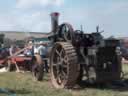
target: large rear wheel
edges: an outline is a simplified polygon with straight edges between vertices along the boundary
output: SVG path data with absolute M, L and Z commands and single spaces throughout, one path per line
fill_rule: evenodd
M 59 42 L 55 44 L 51 52 L 50 63 L 51 74 L 51 78 L 52 84 L 55 86 L 53 87 L 60 88 L 72 88 L 75 84 L 77 80 L 79 72 L 79 65 L 77 59 L 78 61 L 77 56 L 77 55 L 73 46 L 69 43 L 61 42 Z

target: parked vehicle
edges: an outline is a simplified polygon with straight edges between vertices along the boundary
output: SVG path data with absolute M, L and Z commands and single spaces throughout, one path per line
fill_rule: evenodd
M 119 40 L 113 39 L 104 39 L 100 31 L 99 33 L 99 29 L 98 25 L 96 28 L 96 32 L 88 33 L 83 32 L 83 30 L 74 30 L 71 24 L 67 23 L 64 23 L 60 25 L 58 23 L 58 19 L 59 13 L 53 13 L 51 14 L 52 26 L 52 30 L 51 34 L 53 34 L 48 38 L 51 38 L 52 46 L 50 57 L 50 73 L 52 84 L 53 84 L 55 88 L 72 88 L 74 85 L 82 80 L 85 80 L 90 83 L 103 83 L 110 82 L 116 80 L 120 80 L 121 78 L 121 57 L 119 45 Z

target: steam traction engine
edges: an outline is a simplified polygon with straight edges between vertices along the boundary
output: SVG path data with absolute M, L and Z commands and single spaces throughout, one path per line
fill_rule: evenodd
M 81 80 L 85 80 L 89 82 L 90 83 L 102 83 L 109 82 L 120 79 L 121 72 L 120 51 L 118 47 L 119 41 L 114 39 L 104 39 L 97 27 L 97 32 L 89 33 L 90 34 L 85 33 L 81 30 L 73 30 L 73 28 L 70 24 L 66 23 L 64 23 L 60 25 L 58 25 L 58 19 L 59 13 L 53 13 L 51 14 L 52 22 L 52 34 L 50 37 L 53 44 L 52 50 L 51 51 L 50 62 L 51 78 L 53 85 L 57 88 L 72 88 L 75 84 Z

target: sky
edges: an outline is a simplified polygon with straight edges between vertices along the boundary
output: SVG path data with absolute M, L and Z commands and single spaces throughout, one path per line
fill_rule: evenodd
M 100 30 L 104 30 L 104 33 L 101 33 L 106 37 L 112 36 L 119 37 L 124 37 L 128 36 L 128 0 L 0 0 L 0 31 L 24 31 L 29 32 L 27 31 L 38 32 L 47 32 L 47 33 L 51 31 L 51 24 L 50 19 L 51 21 L 50 14 L 52 12 L 59 12 L 60 14 L 59 20 L 59 24 L 62 24 L 63 22 L 67 22 L 71 24 L 73 26 L 74 30 L 76 30 L 80 29 L 81 24 L 85 33 L 95 32 L 96 30 L 96 26 L 98 25 L 100 26 Z

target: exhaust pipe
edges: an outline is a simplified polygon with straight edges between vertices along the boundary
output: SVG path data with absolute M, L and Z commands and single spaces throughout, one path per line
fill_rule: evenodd
M 58 12 L 55 12 L 50 14 L 51 16 L 51 30 L 52 28 L 51 32 L 56 33 L 57 31 L 58 25 L 58 21 L 59 13 Z

